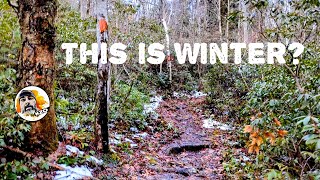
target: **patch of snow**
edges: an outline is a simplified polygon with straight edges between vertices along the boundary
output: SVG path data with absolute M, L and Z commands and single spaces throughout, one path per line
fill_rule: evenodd
M 245 162 L 250 160 L 250 158 L 244 155 L 245 156 L 242 156 L 243 161 Z
M 131 139 L 125 138 L 125 142 L 134 143 Z
M 150 90 L 150 95 L 151 95 L 155 96 L 157 93 L 157 91 L 153 90 L 151 92 Z
M 100 160 L 93 156 L 89 156 L 91 157 L 87 158 L 87 161 L 92 162 L 96 164 L 101 165 L 103 164 L 103 160 Z
M 110 140 L 110 144 L 112 144 L 117 145 L 121 143 L 121 141 L 114 139 L 110 139 L 109 142 Z
M 207 119 L 203 120 L 203 127 L 206 128 L 210 128 L 219 129 L 225 131 L 229 130 L 233 130 L 233 127 L 230 127 L 229 125 L 221 123 L 217 121 L 213 120 L 210 118 L 211 119 Z
M 173 92 L 173 97 L 178 98 L 184 97 L 191 98 L 191 97 L 194 98 L 199 98 L 205 96 L 209 95 L 208 94 L 201 92 L 197 91 L 193 91 L 189 94 L 192 94 L 190 95 L 186 93 L 180 92 Z
M 80 123 L 79 122 L 78 120 L 77 123 L 73 126 L 73 130 L 78 130 L 82 127 Z
M 135 127 L 131 127 L 130 130 L 131 131 L 137 133 L 138 131 L 139 130 Z
M 231 146 L 235 146 L 240 144 L 237 142 L 232 141 L 228 141 L 228 144 Z
M 156 96 L 151 98 L 150 99 L 150 104 L 145 104 L 144 107 L 143 113 L 146 114 L 148 114 L 155 111 L 160 105 L 161 102 L 163 101 L 161 96 Z
M 159 114 L 155 112 L 151 112 L 153 113 L 150 113 L 150 118 L 153 120 L 157 120 L 159 118 Z
M 66 155 L 69 156 L 73 154 L 78 154 L 83 155 L 84 153 L 85 152 L 81 151 L 76 147 L 70 145 L 66 145 Z
M 224 110 L 223 115 L 229 115 L 230 112 L 229 111 L 225 111 Z
M 66 145 L 66 155 L 69 156 L 73 154 L 82 155 L 84 155 L 84 152 L 79 150 L 78 148 L 70 145 Z M 103 164 L 103 160 L 100 160 L 95 157 L 91 156 L 88 158 L 87 159 L 88 162 L 93 162 L 99 165 Z
M 58 115 L 57 117 L 58 119 L 58 127 L 62 127 L 62 129 L 67 129 L 68 125 L 65 117 L 63 116 Z
M 175 92 L 174 90 L 173 95 L 173 97 L 177 98 L 186 97 L 190 98 L 190 95 L 187 94 L 182 92 Z
M 156 97 L 152 97 L 150 100 L 150 102 L 162 102 L 163 101 L 162 96 L 154 96 Z
M 123 135 L 122 134 L 118 134 L 116 133 L 113 138 L 111 138 L 109 139 L 109 143 L 112 144 L 117 145 L 122 143 L 121 138 L 122 140 Z
M 116 134 L 114 135 L 115 139 L 119 140 L 124 136 L 121 134 Z
M 65 169 L 63 170 L 56 171 L 56 176 L 55 174 L 54 180 L 67 180 L 82 179 L 90 177 L 93 177 L 91 171 L 92 170 L 85 166 L 79 166 L 71 167 L 64 164 L 58 164 Z
M 207 94 L 202 92 L 195 91 L 192 95 L 191 97 L 195 98 L 199 98 L 202 97 L 207 96 Z
M 155 127 L 150 126 L 148 126 L 148 127 L 153 134 L 154 128 Z
M 148 133 L 144 132 L 142 133 L 132 135 L 133 138 L 140 138 L 145 139 L 148 135 Z
M 67 119 L 63 116 L 59 115 L 57 116 L 58 120 L 58 127 L 64 129 L 64 130 L 68 130 L 70 124 L 73 130 L 80 130 L 78 129 L 85 127 L 79 122 L 79 118 L 77 121 L 78 122 L 72 123 L 66 120 Z
M 109 123 L 108 126 L 110 129 L 114 128 L 116 126 L 113 124 Z M 114 123 L 113 122 L 115 121 L 111 119 L 110 122 Z
M 126 138 L 125 137 L 124 142 L 126 142 L 130 143 L 130 147 L 133 148 L 135 148 L 139 146 L 132 140 L 128 138 Z M 110 144 L 118 145 L 119 144 L 124 143 L 120 140 L 112 139 L 110 139 Z M 138 138 L 141 137 L 141 134 L 136 134 L 136 136 L 133 135 L 132 137 L 134 138 L 134 137 Z
M 227 125 L 223 125 L 217 128 L 221 129 L 219 130 L 225 130 L 223 131 L 232 130 L 228 125 Z
M 174 97 L 178 97 L 179 94 L 178 93 L 174 91 L 173 94 Z
M 134 143 L 129 145 L 131 146 L 129 147 L 133 148 L 137 148 L 138 146 L 138 145 Z

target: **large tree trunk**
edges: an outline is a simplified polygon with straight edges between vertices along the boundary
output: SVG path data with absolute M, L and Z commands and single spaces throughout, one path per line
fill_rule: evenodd
M 22 36 L 22 48 L 19 59 L 18 76 L 17 83 L 19 90 L 27 86 L 37 86 L 43 89 L 48 94 L 50 101 L 50 107 L 46 116 L 41 120 L 34 122 L 30 122 L 31 126 L 27 142 L 27 150 L 39 150 L 45 154 L 56 150 L 58 143 L 56 121 L 54 106 L 54 96 L 53 87 L 55 72 L 55 65 L 54 52 L 55 44 L 54 40 L 55 34 L 55 29 L 54 24 L 57 8 L 57 4 L 56 0 L 18 0 L 18 12 L 19 20 Z

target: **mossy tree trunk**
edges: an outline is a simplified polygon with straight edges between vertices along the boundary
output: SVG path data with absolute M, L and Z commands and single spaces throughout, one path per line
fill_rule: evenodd
M 34 122 L 30 122 L 31 126 L 31 130 L 28 136 L 26 145 L 27 145 L 26 149 L 30 151 L 35 151 L 47 154 L 57 149 L 58 144 L 56 120 L 54 105 L 54 96 L 53 87 L 55 72 L 55 60 L 54 56 L 55 40 L 55 28 L 54 23 L 57 11 L 57 0 L 18 0 L 18 15 L 22 36 L 22 47 L 19 58 L 18 75 L 17 83 L 19 90 L 27 86 L 37 86 L 43 89 L 48 94 L 50 101 L 50 107 L 46 116 L 41 120 Z

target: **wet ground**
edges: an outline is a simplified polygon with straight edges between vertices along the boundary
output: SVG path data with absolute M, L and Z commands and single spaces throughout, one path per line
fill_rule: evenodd
M 116 166 L 104 169 L 98 174 L 102 174 L 106 175 L 110 178 L 131 179 L 217 179 L 223 179 L 222 152 L 227 149 L 223 144 L 226 135 L 219 129 L 207 128 L 203 127 L 203 122 L 211 115 L 205 112 L 205 106 L 206 104 L 205 97 L 194 98 L 195 97 L 179 98 L 169 99 L 161 102 L 160 107 L 156 110 L 159 115 L 154 126 L 160 126 L 166 124 L 162 131 L 155 127 L 146 131 L 147 137 L 132 140 L 138 145 L 129 152 L 120 152 L 120 163 Z M 115 150 L 119 153 L 119 148 Z

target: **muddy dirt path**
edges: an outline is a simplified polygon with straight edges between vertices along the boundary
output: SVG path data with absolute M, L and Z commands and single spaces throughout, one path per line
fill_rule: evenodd
M 157 170 L 157 174 L 146 178 L 148 179 L 186 179 L 184 178 L 193 179 L 222 179 L 222 173 L 223 168 L 221 163 L 222 157 L 223 146 L 220 146 L 219 132 L 217 132 L 211 129 L 203 128 L 203 121 L 206 117 L 204 113 L 205 98 L 190 98 L 186 99 L 174 99 L 163 102 L 158 110 L 161 118 L 178 129 L 180 136 L 167 145 L 165 145 L 157 152 L 162 161 L 153 168 L 152 169 Z
M 132 154 L 128 153 L 121 153 L 121 163 L 116 167 L 106 169 L 105 173 L 115 177 L 126 179 L 147 179 L 151 180 L 166 179 L 223 179 L 222 153 L 226 148 L 223 144 L 224 134 L 219 130 L 203 128 L 203 121 L 209 115 L 205 115 L 205 108 L 206 102 L 204 97 L 200 98 L 171 99 L 163 101 L 157 111 L 159 116 L 154 125 L 159 128 L 156 132 L 154 129 L 146 131 L 148 134 L 147 138 L 136 140 L 138 147 L 133 150 Z M 158 130 L 164 124 L 166 124 L 165 128 Z

